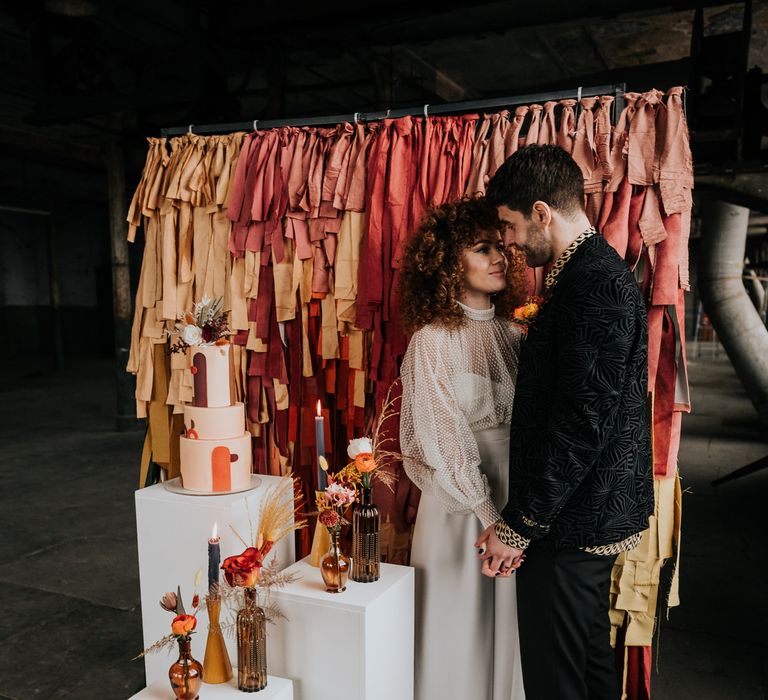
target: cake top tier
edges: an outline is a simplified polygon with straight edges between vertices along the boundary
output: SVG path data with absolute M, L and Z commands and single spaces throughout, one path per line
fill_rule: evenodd
M 194 397 L 192 404 L 197 407 L 220 407 L 234 405 L 236 398 L 233 363 L 230 343 L 221 345 L 209 345 L 194 346 L 190 349 L 192 362 L 191 371 L 193 375 Z

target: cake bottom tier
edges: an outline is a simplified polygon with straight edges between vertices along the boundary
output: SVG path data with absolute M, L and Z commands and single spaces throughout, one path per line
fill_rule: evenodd
M 182 485 L 188 490 L 210 493 L 222 492 L 249 488 L 252 463 L 251 436 L 248 432 L 235 438 L 217 439 L 189 439 L 182 436 L 180 440 L 180 461 Z

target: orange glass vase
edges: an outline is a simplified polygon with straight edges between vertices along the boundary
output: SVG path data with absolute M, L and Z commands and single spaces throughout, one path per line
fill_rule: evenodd
M 169 669 L 169 677 L 176 700 L 197 700 L 203 680 L 203 666 L 191 656 L 191 640 L 188 636 L 178 638 L 179 658 Z
M 331 536 L 330 546 L 328 551 L 321 561 L 320 566 L 321 573 L 326 586 L 327 591 L 333 593 L 339 593 L 345 591 L 350 565 L 350 560 L 341 550 L 339 539 L 339 530 L 337 529 Z

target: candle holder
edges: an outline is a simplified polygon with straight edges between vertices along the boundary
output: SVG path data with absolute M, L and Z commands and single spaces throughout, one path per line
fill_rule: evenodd
M 228 655 L 219 620 L 220 616 L 221 600 L 217 595 L 213 596 L 209 595 L 206 601 L 209 619 L 209 625 L 204 658 L 205 683 L 219 684 L 228 682 L 233 676 L 232 666 Z
M 327 528 L 318 523 L 316 523 L 309 561 L 310 565 L 314 567 L 319 568 L 322 559 L 328 551 L 331 543 L 331 538 Z

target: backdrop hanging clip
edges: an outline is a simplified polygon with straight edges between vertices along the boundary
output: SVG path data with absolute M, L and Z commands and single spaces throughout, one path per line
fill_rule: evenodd
M 253 122 L 253 130 L 254 132 L 258 132 L 258 119 L 255 119 Z
M 429 117 L 428 111 L 429 107 L 429 104 L 425 104 L 423 109 L 424 117 L 427 118 Z
M 188 127 L 188 134 L 191 135 L 193 134 L 193 124 L 190 124 Z

